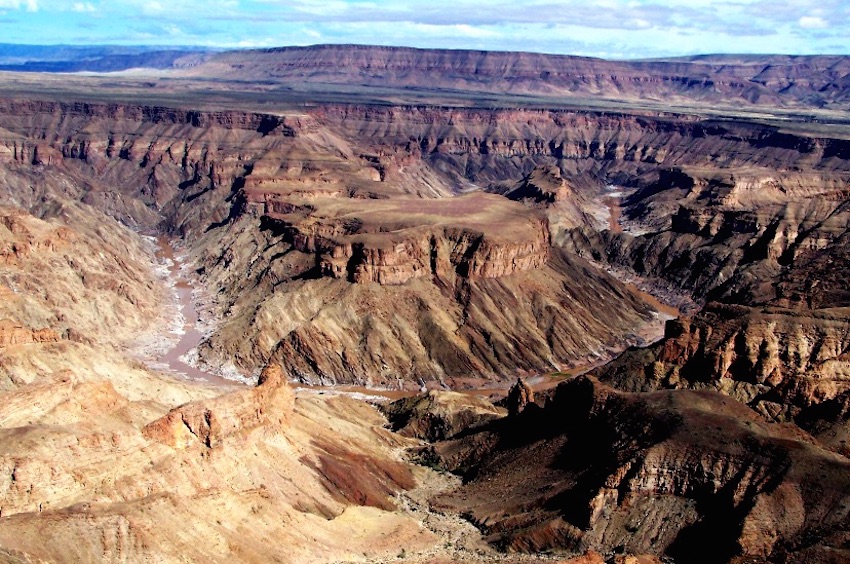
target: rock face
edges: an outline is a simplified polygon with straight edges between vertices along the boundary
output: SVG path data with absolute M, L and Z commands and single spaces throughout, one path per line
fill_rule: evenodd
M 794 559 L 808 553 L 810 545 L 823 546 L 846 535 L 848 461 L 815 445 L 812 438 L 790 427 L 768 423 L 737 402 L 714 392 L 668 391 L 645 393 L 622 393 L 584 376 L 561 385 L 542 410 L 530 410 L 514 418 L 496 421 L 469 436 L 433 445 L 435 456 L 451 465 L 466 448 L 477 452 L 471 467 L 464 469 L 468 480 L 455 492 L 433 500 L 440 508 L 464 508 L 492 542 L 517 550 L 535 551 L 558 548 L 666 556 L 693 562 L 728 561 L 734 557 L 775 560 Z M 821 506 L 821 495 L 830 500 L 829 508 Z
M 413 200 L 409 199 L 353 201 L 342 204 L 312 199 L 310 205 L 289 205 L 292 213 L 266 213 L 266 225 L 270 230 L 282 232 L 284 241 L 297 251 L 314 255 L 320 274 L 360 284 L 400 285 L 414 278 L 432 277 L 497 278 L 540 268 L 547 262 L 550 248 L 545 220 L 528 213 L 496 196 L 475 194 L 450 200 Z M 284 208 L 279 200 L 265 206 L 267 210 Z
M 399 492 L 417 485 L 411 466 L 397 460 L 398 441 L 380 427 L 386 421 L 364 403 L 340 398 L 329 400 L 307 397 L 293 402 L 292 392 L 267 381 L 260 388 L 238 390 L 209 400 L 197 397 L 210 394 L 196 385 L 183 387 L 196 399 L 163 415 L 163 404 L 152 398 L 130 403 L 112 389 L 93 384 L 40 382 L 39 388 L 3 393 L 4 405 L 17 410 L 15 421 L 7 421 L 11 411 L 3 409 L 4 453 L 0 460 L 5 475 L 0 485 L 4 497 L 0 542 L 4 549 L 34 559 L 61 562 L 109 560 L 215 560 L 225 556 L 308 562 L 370 557 L 383 561 L 398 555 L 398 542 L 412 552 L 440 549 L 443 543 L 398 509 L 395 500 Z M 39 415 L 24 396 L 38 391 L 42 402 L 57 400 L 54 408 Z M 176 385 L 160 378 L 148 391 L 164 390 Z M 57 445 L 64 445 L 68 455 L 57 455 Z M 380 539 L 392 530 L 392 541 Z M 67 390 L 64 402 L 57 395 Z M 284 543 L 268 543 L 270 537 Z

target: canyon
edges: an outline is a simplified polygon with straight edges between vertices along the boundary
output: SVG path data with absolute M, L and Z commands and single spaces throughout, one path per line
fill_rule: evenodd
M 91 75 L 5 74 L 0 90 L 0 444 L 0 555 L 9 561 L 353 561 L 476 562 L 552 560 L 598 562 L 839 562 L 849 557 L 850 297 L 845 287 L 850 197 L 850 132 L 845 121 L 847 57 L 730 56 L 626 63 L 531 54 L 453 52 L 355 46 L 320 47 L 153 56 L 149 70 Z

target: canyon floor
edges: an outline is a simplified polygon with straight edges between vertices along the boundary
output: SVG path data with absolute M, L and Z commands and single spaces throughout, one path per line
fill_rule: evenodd
M 0 103 L 0 559 L 12 562 L 614 562 L 846 562 L 850 553 L 850 297 L 844 282 L 850 271 L 850 131 L 847 120 L 847 57 L 715 57 L 627 63 L 519 53 L 456 52 L 353 46 L 316 47 L 202 54 L 167 69 L 75 74 L 1 73 Z

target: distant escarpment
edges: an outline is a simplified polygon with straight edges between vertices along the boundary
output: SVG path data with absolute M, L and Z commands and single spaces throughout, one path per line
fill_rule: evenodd
M 5 100 L 0 105 L 0 160 L 14 165 L 9 172 L 27 176 L 28 188 L 9 195 L 28 208 L 36 204 L 39 188 L 51 180 L 32 181 L 49 169 L 51 176 L 64 175 L 69 180 L 56 188 L 66 196 L 91 203 L 125 221 L 145 226 L 161 222 L 182 233 L 197 232 L 238 212 L 239 189 L 366 198 L 384 198 L 403 193 L 421 197 L 444 197 L 477 187 L 504 193 L 539 167 L 557 167 L 559 175 L 581 191 L 591 193 L 607 183 L 643 186 L 657 178 L 658 169 L 679 166 L 730 169 L 747 167 L 828 174 L 846 169 L 850 145 L 844 140 L 781 133 L 774 127 L 702 120 L 692 116 L 660 116 L 557 110 L 499 110 L 329 105 L 286 116 L 250 112 L 188 110 L 170 107 L 97 103 Z
M 843 106 L 848 102 L 845 78 L 850 71 L 850 59 L 842 56 L 796 57 L 784 56 L 741 57 L 731 56 L 698 57 L 651 61 L 616 61 L 544 54 L 345 45 L 320 45 L 314 46 L 226 52 L 209 56 L 204 63 L 188 70 L 187 75 L 236 80 L 269 81 L 275 83 L 311 82 L 327 84 L 417 88 L 437 92 L 445 90 L 456 94 L 486 94 L 496 99 L 499 94 L 529 94 L 566 98 L 584 97 L 699 102 L 801 107 Z

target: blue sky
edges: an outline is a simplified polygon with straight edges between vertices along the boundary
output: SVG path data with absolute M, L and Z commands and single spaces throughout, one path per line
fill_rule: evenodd
M 350 43 L 500 50 L 521 50 L 618 58 L 630 58 L 708 53 L 780 53 L 801 54 L 832 53 L 850 54 L 850 0 L 801 0 L 783 3 L 765 0 L 604 0 L 599 2 L 575 0 L 496 0 L 489 2 L 461 0 L 400 1 L 396 0 L 27 0 L 0 0 L 0 41 L 10 43 L 55 44 L 193 45 L 223 47 L 257 47 L 327 43 Z

